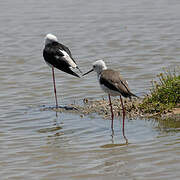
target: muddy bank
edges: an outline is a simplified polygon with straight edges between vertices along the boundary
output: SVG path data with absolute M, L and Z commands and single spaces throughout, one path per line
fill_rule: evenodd
M 138 117 L 145 118 L 167 118 L 169 117 L 174 118 L 180 120 L 180 107 L 174 108 L 171 110 L 163 111 L 165 112 L 148 113 L 141 107 L 142 101 L 143 103 L 143 98 L 134 98 L 136 99 L 128 100 L 130 99 L 125 99 L 123 100 L 125 109 L 126 109 L 126 116 L 129 118 L 134 118 Z M 87 115 L 91 113 L 96 113 L 104 117 L 105 118 L 110 118 L 111 116 L 110 108 L 108 100 L 103 99 L 101 100 L 94 100 L 89 101 L 88 99 L 84 99 L 84 106 L 80 107 L 76 107 L 82 114 Z M 114 115 L 117 116 L 115 117 L 122 116 L 122 108 L 119 99 L 116 98 L 112 100 Z
M 83 115 L 87 115 L 92 113 L 96 113 L 104 117 L 105 118 L 109 118 L 111 117 L 111 113 L 110 109 L 109 102 L 107 99 L 93 100 L 83 99 L 84 105 L 85 106 L 77 107 Z M 129 118 L 134 118 L 138 116 L 141 114 L 138 108 L 138 104 L 142 101 L 139 99 L 132 99 L 131 101 L 128 99 L 124 99 L 123 102 L 124 102 L 124 106 L 126 110 L 126 116 Z M 119 99 L 114 98 L 113 100 L 112 98 L 112 103 L 114 115 L 117 117 L 122 115 L 122 107 Z
M 54 107 L 42 108 L 42 110 L 48 110 L 50 109 L 54 111 L 61 112 L 68 112 L 73 113 L 80 114 L 81 117 L 95 113 L 98 114 L 104 118 L 111 118 L 111 114 L 110 109 L 109 102 L 107 99 L 91 100 L 90 100 L 86 98 L 84 99 L 83 100 L 83 105 L 74 104 L 70 104 L 66 106 L 61 106 L 57 109 Z M 149 113 L 148 113 L 141 107 L 142 101 L 143 103 L 143 98 L 135 98 L 131 100 L 127 99 L 123 99 L 125 110 L 126 108 L 126 117 L 131 118 L 138 118 L 136 117 L 145 118 L 154 118 L 158 119 L 159 118 L 161 119 L 172 118 L 180 121 L 180 106 L 172 109 L 173 110 L 168 110 L 163 112 Z M 120 100 L 116 98 L 115 97 L 112 101 L 113 109 L 115 117 L 122 116 L 122 108 L 120 102 Z

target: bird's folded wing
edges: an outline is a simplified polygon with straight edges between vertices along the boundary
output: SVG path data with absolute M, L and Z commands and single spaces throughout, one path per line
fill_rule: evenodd
M 69 62 L 73 61 L 66 58 L 64 53 L 62 52 L 65 50 L 61 50 L 59 47 L 53 48 L 48 48 L 48 47 L 44 49 L 44 57 L 47 62 L 56 68 L 60 70 L 75 76 L 79 77 L 79 75 L 74 72 L 70 69 L 71 65 L 71 63 Z
M 59 43 L 61 46 L 62 50 L 66 51 L 67 53 L 74 62 L 76 65 L 76 63 L 73 57 L 72 56 L 71 52 L 68 47 L 64 45 Z
M 100 82 L 109 88 L 115 91 L 116 91 L 120 92 L 123 96 L 128 97 L 131 93 L 128 86 L 127 81 L 123 80 L 118 71 L 109 70 L 105 70 L 101 75 Z

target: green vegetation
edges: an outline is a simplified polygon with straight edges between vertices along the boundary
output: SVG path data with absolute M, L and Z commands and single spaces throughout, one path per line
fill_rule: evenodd
M 158 76 L 159 80 L 158 82 L 154 81 L 152 83 L 153 87 L 152 87 L 150 95 L 148 95 L 144 98 L 142 103 L 139 106 L 142 112 L 147 113 L 156 114 L 160 114 L 165 113 L 169 111 L 173 108 L 178 107 L 180 106 L 180 67 L 179 67 L 173 71 L 173 72 L 169 70 L 164 70 L 164 73 L 160 73 Z

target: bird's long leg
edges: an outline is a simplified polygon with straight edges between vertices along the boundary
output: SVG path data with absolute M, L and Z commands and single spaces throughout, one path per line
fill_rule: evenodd
M 55 78 L 54 67 L 52 67 L 52 73 L 53 79 L 54 91 L 56 103 L 56 108 L 58 108 L 58 103 L 57 98 L 56 89 Z
M 112 106 L 110 94 L 108 94 L 109 99 L 109 103 L 111 110 L 111 119 L 112 117 L 111 125 L 112 133 L 112 137 L 114 135 L 114 131 L 113 126 L 114 115 Z
M 120 94 L 120 99 L 122 107 L 123 115 L 123 125 L 122 130 L 123 132 L 123 136 L 126 141 L 126 144 L 128 144 L 128 140 L 125 135 L 125 127 L 124 129 L 125 123 L 125 109 L 123 103 L 123 101 L 121 96 Z

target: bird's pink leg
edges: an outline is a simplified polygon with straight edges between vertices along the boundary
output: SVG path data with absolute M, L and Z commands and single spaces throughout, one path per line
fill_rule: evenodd
M 58 108 L 58 103 L 57 98 L 56 89 L 55 78 L 54 67 L 52 67 L 52 73 L 53 79 L 54 91 L 56 103 L 56 108 Z
M 122 107 L 123 115 L 123 129 L 122 127 L 123 135 L 124 139 L 126 140 L 126 144 L 128 144 L 128 140 L 125 135 L 125 127 L 124 129 L 125 123 L 125 109 L 123 103 L 123 101 L 121 96 L 120 94 L 120 99 Z
M 111 123 L 112 135 L 114 134 L 113 125 L 114 115 L 112 106 L 110 94 L 108 94 L 109 100 L 109 104 L 111 109 L 111 113 L 112 121 Z

